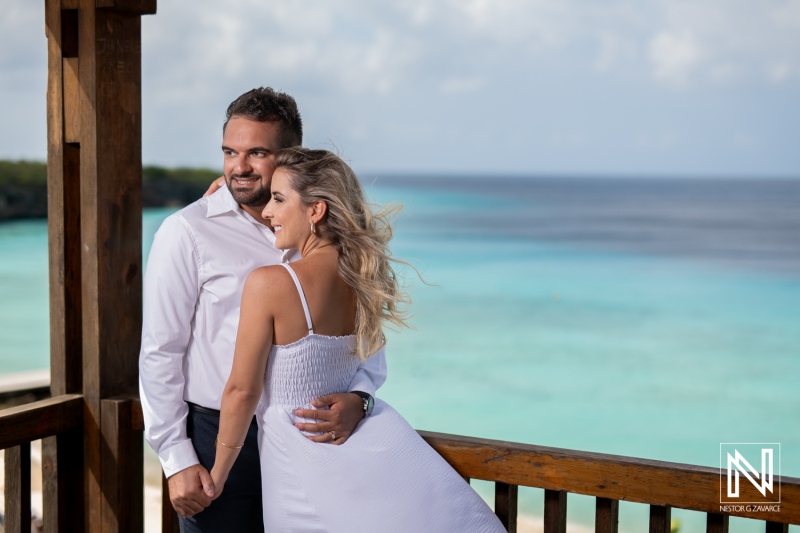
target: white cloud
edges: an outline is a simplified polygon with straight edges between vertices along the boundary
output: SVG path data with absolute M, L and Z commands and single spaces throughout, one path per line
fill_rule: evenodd
M 600 50 L 595 61 L 594 66 L 598 71 L 607 71 L 619 66 L 629 64 L 635 62 L 638 56 L 638 47 L 635 41 L 628 36 L 616 32 L 605 30 L 600 30 L 597 37 L 600 42 Z
M 485 85 L 485 80 L 481 78 L 450 78 L 441 83 L 440 87 L 440 91 L 445 94 L 473 92 L 479 89 Z
M 687 108 L 704 109 L 701 100 L 716 91 L 769 102 L 771 94 L 789 94 L 800 86 L 800 0 L 495 0 L 387 0 L 379 3 L 350 0 L 258 1 L 162 0 L 157 15 L 143 18 L 143 98 L 144 156 L 149 161 L 171 164 L 216 164 L 220 127 L 226 105 L 238 94 L 257 85 L 270 85 L 296 95 L 304 114 L 309 143 L 333 139 L 358 161 L 380 169 L 461 165 L 492 166 L 492 148 L 519 147 L 502 163 L 527 168 L 558 168 L 576 159 L 540 146 L 580 147 L 582 164 L 591 169 L 596 163 L 623 166 L 639 147 L 674 154 L 692 144 L 690 138 L 697 126 L 698 115 L 683 118 Z M 17 125 L 31 120 L 24 110 L 36 109 L 36 134 L 44 147 L 44 81 L 46 70 L 42 2 L 8 0 L 0 24 L 0 117 Z M 22 151 L 30 142 L 14 132 L 0 133 L 0 150 Z M 753 106 L 721 99 L 715 108 L 725 117 L 737 117 Z M 705 138 L 729 138 L 729 131 L 752 131 L 751 125 L 709 126 Z M 792 136 L 758 134 L 765 141 Z M 779 129 L 764 118 L 758 127 Z M 709 162 L 728 160 L 708 153 Z M 641 132 L 648 143 L 634 141 Z
M 789 77 L 792 71 L 792 67 L 789 61 L 779 61 L 769 66 L 768 70 L 768 74 L 771 80 L 776 83 L 780 83 Z
M 692 72 L 702 61 L 703 52 L 696 38 L 689 31 L 685 30 L 679 33 L 661 32 L 654 36 L 650 43 L 650 59 L 653 64 L 654 74 L 657 79 L 664 81 L 675 86 L 685 86 Z

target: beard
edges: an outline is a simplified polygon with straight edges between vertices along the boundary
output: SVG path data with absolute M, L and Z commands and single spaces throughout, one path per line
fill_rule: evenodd
M 266 205 L 270 199 L 271 192 L 269 187 L 263 185 L 262 175 L 256 174 L 249 174 L 245 175 L 237 174 L 232 174 L 227 181 L 227 185 L 230 192 L 236 202 L 241 205 L 257 207 Z M 238 178 L 253 178 L 257 180 L 258 186 L 254 188 L 240 188 L 236 187 L 234 180 Z

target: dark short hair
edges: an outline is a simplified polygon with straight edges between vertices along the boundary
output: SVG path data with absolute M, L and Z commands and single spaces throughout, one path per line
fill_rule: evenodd
M 281 125 L 280 147 L 284 148 L 302 145 L 302 120 L 295 99 L 286 93 L 276 91 L 269 87 L 259 87 L 251 90 L 241 95 L 230 104 L 226 112 L 226 118 L 223 128 L 223 134 L 230 118 L 239 117 L 260 122 L 275 122 Z

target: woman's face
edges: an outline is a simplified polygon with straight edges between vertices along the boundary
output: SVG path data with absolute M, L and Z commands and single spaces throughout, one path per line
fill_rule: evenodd
M 300 196 L 291 186 L 291 174 L 283 168 L 278 168 L 273 174 L 271 184 L 271 198 L 262 213 L 263 217 L 269 220 L 276 237 L 276 247 L 280 249 L 301 249 L 310 235 L 310 225 L 312 208 L 304 206 L 301 201 Z

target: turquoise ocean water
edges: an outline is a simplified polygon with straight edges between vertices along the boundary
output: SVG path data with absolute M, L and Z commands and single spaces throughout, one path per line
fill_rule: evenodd
M 383 177 L 367 188 L 375 202 L 403 202 L 393 248 L 396 256 L 414 262 L 430 285 L 414 282 L 413 330 L 389 334 L 389 381 L 379 393 L 419 429 L 718 467 L 720 442 L 781 442 L 782 474 L 800 477 L 800 190 L 800 181 L 729 181 L 574 179 L 550 180 Z M 46 223 L 40 220 L 0 223 L 0 371 L 10 372 L 47 367 L 48 337 Z M 622 503 L 621 529 L 634 530 L 646 528 L 647 507 Z M 570 496 L 569 521 L 587 525 L 593 524 L 593 500 Z M 173 210 L 158 209 L 144 213 L 145 254 L 158 224 Z M 521 511 L 542 515 L 541 492 L 521 491 Z M 686 531 L 703 530 L 705 516 L 675 510 Z M 733 520 L 734 531 L 762 531 L 764 526 L 751 521 Z

